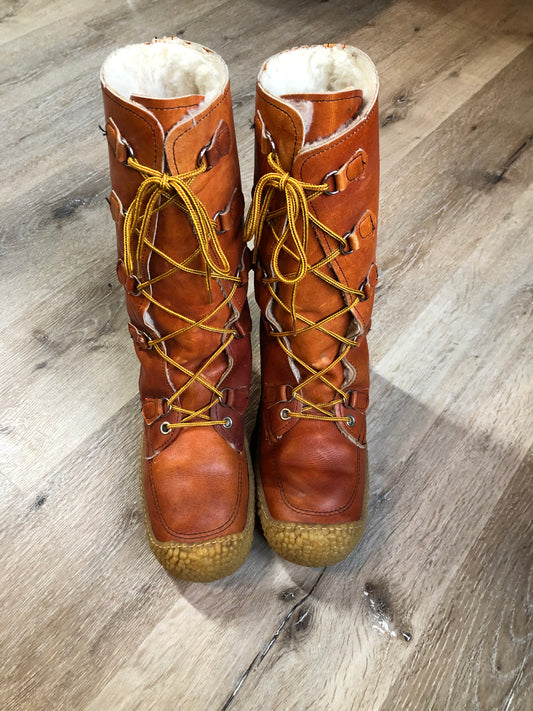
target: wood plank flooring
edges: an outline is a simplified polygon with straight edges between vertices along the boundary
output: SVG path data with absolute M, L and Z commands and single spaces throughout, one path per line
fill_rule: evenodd
M 0 5 L 0 57 L 3 179 L 0 184 L 1 362 L 0 475 L 0 650 L 0 709 L 7 711 L 134 711 L 256 711 L 533 711 L 532 540 L 532 452 L 533 6 L 518 0 L 384 0 L 158 1 L 5 0 Z M 219 51 L 229 64 L 245 197 L 249 197 L 253 171 L 252 119 L 255 75 L 265 57 L 289 46 L 340 41 L 361 47 L 375 60 L 380 74 L 382 180 L 378 258 L 381 278 L 370 337 L 372 381 L 369 441 L 371 470 L 369 523 L 361 544 L 345 562 L 328 569 L 305 569 L 278 559 L 257 530 L 252 551 L 243 568 L 228 579 L 204 586 L 173 580 L 158 566 L 145 541 L 137 479 L 140 422 L 137 394 L 137 364 L 128 334 L 122 292 L 115 278 L 114 230 L 105 200 L 109 187 L 106 144 L 97 128 L 103 114 L 98 83 L 100 62 L 116 46 L 175 33 Z M 256 346 L 249 431 L 257 408 L 259 364 Z

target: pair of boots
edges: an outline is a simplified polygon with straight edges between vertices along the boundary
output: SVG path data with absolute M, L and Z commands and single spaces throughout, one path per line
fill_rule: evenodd
M 141 477 L 147 535 L 155 556 L 170 573 L 187 580 L 210 581 L 231 574 L 244 562 L 251 545 L 255 518 L 254 477 L 247 459 L 244 426 L 251 372 L 250 316 L 247 301 L 247 282 L 252 260 L 245 242 L 254 239 L 255 296 L 261 310 L 262 395 L 256 432 L 255 462 L 259 516 L 269 545 L 283 558 L 306 566 L 325 566 L 341 561 L 356 545 L 364 528 L 368 492 L 365 412 L 367 408 L 369 380 L 367 340 L 377 274 L 375 256 L 378 192 L 378 80 L 374 65 L 362 51 L 345 45 L 300 47 L 267 59 L 258 76 L 255 120 L 256 172 L 252 203 L 243 229 L 243 202 L 227 67 L 216 52 L 173 37 L 121 48 L 107 58 L 101 69 L 112 187 L 110 205 L 118 236 L 118 277 L 125 289 L 130 331 L 141 366 L 140 387 L 144 425 Z

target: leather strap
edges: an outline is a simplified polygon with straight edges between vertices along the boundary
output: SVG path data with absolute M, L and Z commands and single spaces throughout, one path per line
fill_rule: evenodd
M 117 126 L 111 117 L 109 117 L 106 122 L 105 128 L 107 141 L 117 161 L 122 163 L 126 163 L 130 154 L 130 150 L 128 144 L 122 136 Z
M 143 401 L 142 408 L 142 412 L 145 422 L 149 425 L 151 424 L 160 417 L 168 413 L 167 400 L 162 398 L 154 399 L 148 399 L 148 398 Z
M 276 150 L 274 144 L 270 133 L 266 127 L 260 112 L 257 110 L 255 118 L 256 132 L 260 150 L 263 155 L 267 155 Z
M 144 350 L 148 350 L 152 347 L 148 344 L 150 339 L 148 335 L 140 330 L 133 324 L 128 322 L 128 328 L 131 336 L 133 340 L 140 349 Z
M 345 238 L 350 246 L 350 251 L 355 251 L 359 249 L 361 240 L 368 238 L 376 229 L 377 225 L 377 218 L 371 210 L 367 210 L 361 217 L 351 231 Z
M 213 136 L 207 145 L 202 150 L 199 157 L 199 161 L 205 157 L 208 166 L 208 170 L 214 167 L 218 164 L 222 157 L 226 156 L 229 152 L 231 147 L 231 134 L 228 124 L 222 119 L 217 127 Z
M 347 402 L 348 406 L 352 409 L 355 409 L 363 411 L 367 409 L 369 402 L 369 393 L 368 389 L 363 389 L 365 390 L 351 391 L 349 392 Z
M 119 259 L 116 265 L 116 269 L 118 281 L 122 284 L 128 294 L 134 296 L 139 296 L 139 292 L 137 290 L 137 281 L 133 277 L 128 275 L 125 268 L 123 261 Z
M 266 399 L 269 403 L 287 402 L 291 399 L 292 391 L 292 386 L 284 384 L 280 385 L 270 385 L 266 384 L 263 388 L 263 392 Z
M 246 409 L 248 402 L 248 392 L 246 388 L 224 388 L 221 390 L 222 394 L 221 403 L 226 406 L 236 410 L 242 412 Z
M 216 224 L 216 230 L 217 234 L 222 234 L 228 231 L 230 231 L 242 215 L 244 207 L 244 199 L 241 191 L 236 187 L 233 192 L 229 202 L 225 208 L 217 212 L 213 218 Z
M 116 192 L 112 190 L 109 197 L 109 202 L 112 218 L 116 224 L 121 228 L 123 227 L 125 212 L 121 201 Z
M 330 193 L 335 194 L 344 191 L 349 184 L 355 180 L 359 180 L 363 177 L 368 160 L 367 153 L 362 149 L 358 149 L 354 155 L 345 163 L 339 168 L 328 175 L 327 180 Z

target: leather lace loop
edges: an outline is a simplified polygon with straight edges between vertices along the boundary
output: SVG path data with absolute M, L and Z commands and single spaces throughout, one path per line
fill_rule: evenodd
M 136 293 L 149 300 L 152 304 L 185 323 L 181 328 L 158 338 L 148 340 L 147 345 L 153 347 L 164 360 L 189 378 L 167 401 L 168 408 L 181 414 L 181 421 L 177 423 L 165 423 L 165 434 L 173 429 L 195 426 L 227 425 L 227 420 L 211 420 L 207 412 L 219 401 L 222 391 L 203 377 L 203 373 L 209 366 L 228 346 L 238 333 L 234 328 L 229 328 L 210 326 L 208 322 L 222 309 L 230 303 L 241 281 L 241 277 L 231 275 L 229 263 L 218 240 L 215 222 L 210 218 L 204 205 L 190 188 L 194 179 L 208 169 L 205 161 L 195 169 L 177 176 L 168 175 L 141 164 L 131 155 L 126 164 L 141 175 L 142 181 L 124 219 L 124 267 L 127 275 L 137 281 Z M 150 286 L 178 271 L 205 276 L 206 286 L 212 302 L 211 279 L 223 279 L 233 283 L 226 297 L 205 316 L 196 321 L 169 308 L 155 299 L 150 292 Z M 151 242 L 149 235 L 152 218 L 169 204 L 173 204 L 187 215 L 199 247 L 183 262 L 177 262 Z M 207 359 L 195 373 L 171 358 L 161 346 L 165 341 L 175 338 L 194 328 L 198 328 L 221 334 L 221 345 Z M 137 274 L 141 273 L 141 262 L 144 249 L 152 250 L 167 262 L 170 268 L 166 272 L 142 282 Z M 185 409 L 178 404 L 183 393 L 196 381 L 212 392 L 212 399 L 197 410 Z M 203 271 L 188 266 L 199 254 L 202 258 L 205 266 Z
M 346 401 L 347 393 L 328 379 L 327 373 L 341 362 L 357 341 L 338 334 L 328 327 L 329 322 L 350 311 L 358 302 L 367 299 L 366 293 L 361 289 L 354 289 L 338 281 L 323 268 L 340 255 L 350 253 L 347 236 L 339 236 L 316 218 L 309 208 L 309 203 L 321 194 L 331 194 L 327 183 L 315 184 L 301 181 L 284 171 L 274 151 L 267 158 L 271 171 L 264 174 L 256 184 L 250 209 L 245 224 L 245 237 L 247 241 L 255 238 L 253 260 L 256 265 L 259 247 L 264 229 L 268 224 L 275 241 L 272 257 L 272 278 L 265 274 L 260 280 L 266 285 L 271 297 L 291 318 L 293 329 L 289 331 L 278 331 L 270 330 L 269 335 L 275 337 L 286 355 L 308 372 L 309 376 L 293 388 L 291 397 L 302 404 L 301 412 L 296 412 L 287 408 L 283 410 L 285 417 L 353 423 L 353 416 L 335 416 L 333 407 Z M 296 311 L 296 292 L 298 283 L 311 273 L 349 297 L 347 305 L 315 322 Z M 287 339 L 314 329 L 334 338 L 340 343 L 339 353 L 332 362 L 318 371 L 294 353 L 287 344 Z M 337 241 L 338 245 L 332 252 L 313 265 L 308 262 L 307 253 L 310 226 Z M 305 387 L 318 380 L 322 381 L 334 391 L 333 399 L 324 403 L 313 403 L 302 394 Z M 279 262 L 282 251 L 296 261 L 296 270 L 291 273 L 282 273 Z M 293 287 L 289 303 L 285 303 L 278 295 L 275 286 L 278 281 Z M 281 195 L 282 207 L 271 210 L 271 204 L 275 195 Z M 281 230 L 276 229 L 275 224 L 278 217 L 283 217 Z

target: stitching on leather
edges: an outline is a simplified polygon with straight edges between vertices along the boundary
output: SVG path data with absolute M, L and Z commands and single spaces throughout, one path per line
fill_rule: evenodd
M 361 477 L 360 474 L 360 456 L 357 457 L 357 474 L 353 492 L 347 503 L 341 507 L 327 512 L 305 509 L 293 506 L 287 499 L 277 464 L 276 449 L 278 448 L 274 448 L 273 457 L 273 462 L 279 489 L 283 501 L 287 507 L 296 512 L 300 512 L 306 514 L 324 516 L 333 516 L 346 510 L 351 506 L 357 495 L 358 490 Z
M 146 532 L 150 542 L 158 550 L 165 551 L 171 548 L 178 548 L 183 545 L 187 545 L 187 549 L 201 548 L 201 549 L 220 544 L 220 539 L 216 539 L 211 541 L 193 543 L 173 541 L 167 542 L 158 541 L 153 534 L 153 530 L 149 516 L 144 488 L 143 473 L 142 468 L 140 472 L 141 486 L 141 494 Z M 249 494 L 247 508 L 246 524 L 243 530 L 233 534 L 229 534 L 223 538 L 224 543 L 229 544 L 229 542 L 239 542 L 241 538 L 246 538 L 249 534 L 253 535 L 254 519 L 253 513 L 254 497 L 254 492 L 253 481 L 248 476 Z M 143 458 L 141 453 L 141 468 Z
M 226 99 L 229 92 L 229 83 L 226 89 L 223 94 L 218 101 L 214 104 L 208 112 L 198 120 L 193 122 L 193 124 L 175 138 L 172 147 L 172 154 L 175 166 L 179 174 L 178 163 L 176 157 L 176 145 L 180 139 L 184 137 L 187 133 L 197 126 L 201 124 L 201 122 L 208 118 L 225 99 Z
M 358 97 L 341 97 L 343 98 L 329 99 L 314 99 L 310 100 L 310 103 L 315 103 L 324 102 L 331 103 L 345 101 L 351 101 L 355 98 L 359 98 Z
M 336 265 L 341 273 L 344 280 L 345 285 L 349 286 L 347 278 L 337 257 L 332 260 L 332 264 Z M 332 249 L 327 235 L 323 233 L 323 238 L 329 250 L 329 255 L 334 250 Z M 312 211 L 318 220 L 318 213 L 315 206 L 311 204 L 309 207 Z
M 152 529 L 147 510 L 146 503 L 143 496 L 143 509 L 146 531 L 151 544 L 159 550 L 165 551 L 171 548 L 178 548 L 182 545 L 187 545 L 187 550 L 201 547 L 201 549 L 216 545 L 220 545 L 221 539 L 217 539 L 210 541 L 192 543 L 175 541 L 163 542 L 157 540 L 151 531 Z M 251 534 L 253 537 L 253 523 L 254 519 L 253 515 L 253 489 L 250 485 L 249 496 L 250 500 L 247 509 L 247 520 L 244 529 L 239 532 L 225 536 L 222 540 L 225 544 L 232 542 L 237 542 Z
M 363 501 L 362 518 L 355 521 L 334 525 L 330 524 L 306 523 L 301 523 L 281 521 L 274 519 L 270 514 L 263 489 L 262 488 L 259 497 L 259 511 L 270 519 L 269 524 L 274 527 L 293 530 L 308 531 L 310 527 L 316 527 L 320 530 L 326 527 L 328 532 L 333 531 L 337 531 L 344 532 L 348 529 L 352 529 L 360 527 L 364 522 L 365 506 Z
M 228 407 L 226 408 L 218 404 L 215 406 L 218 419 L 219 415 L 224 417 L 224 410 L 229 410 L 231 414 L 235 413 L 232 418 L 234 424 L 237 424 L 237 420 L 242 420 L 243 414 L 236 409 Z M 236 448 L 241 442 L 237 433 L 232 437 L 226 437 L 226 434 L 230 434 L 220 425 L 216 425 L 215 429 L 222 438 L 230 444 L 233 444 Z M 241 427 L 234 427 L 233 429 L 236 431 Z
M 275 439 L 279 439 L 278 435 L 282 436 L 297 423 L 297 419 L 291 418 L 285 422 L 278 428 L 274 428 L 273 424 L 269 428 L 274 438 Z M 274 407 L 279 403 L 275 403 L 269 410 L 268 415 L 269 425 L 276 416 L 274 413 Z M 277 416 L 283 421 L 283 420 L 278 412 Z M 291 401 L 285 401 L 288 403 Z
M 183 538 L 197 538 L 223 531 L 229 527 L 236 518 L 242 497 L 242 485 L 243 481 L 242 470 L 242 454 L 239 458 L 239 466 L 238 487 L 237 498 L 233 509 L 228 520 L 219 526 L 199 533 L 182 533 L 171 528 L 165 521 L 159 504 L 159 500 L 156 492 L 152 474 L 152 460 L 148 464 L 148 471 L 153 498 L 158 516 L 159 521 L 164 529 L 171 535 L 179 536 Z
M 354 137 L 367 126 L 373 114 L 377 112 L 377 103 L 376 103 L 364 121 L 354 130 L 348 133 L 345 137 L 336 139 L 322 149 L 312 153 L 303 162 L 300 169 L 300 179 L 302 179 L 303 169 L 306 163 L 310 160 L 315 158 L 321 154 L 342 143 L 353 138 Z
M 146 123 L 150 129 L 152 133 L 154 142 L 154 163 L 157 167 L 157 141 L 155 131 L 148 120 L 143 116 L 134 110 L 123 105 L 112 96 L 107 89 L 103 88 L 103 90 L 106 95 L 111 101 L 122 109 L 129 112 Z
M 171 107 L 150 107 L 150 111 L 172 111 L 177 109 L 186 108 L 197 107 L 198 105 L 197 103 L 193 103 L 191 104 L 182 104 Z
M 291 161 L 291 165 L 294 160 L 296 152 L 296 143 L 298 131 L 293 119 L 289 112 L 288 112 L 267 99 L 266 97 L 262 97 L 263 101 L 268 104 L 278 111 L 287 115 L 292 124 L 294 129 L 295 135 L 292 154 Z

